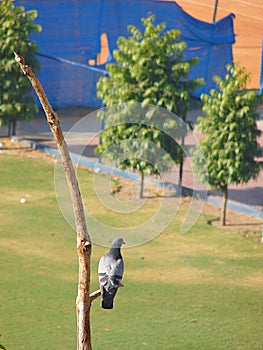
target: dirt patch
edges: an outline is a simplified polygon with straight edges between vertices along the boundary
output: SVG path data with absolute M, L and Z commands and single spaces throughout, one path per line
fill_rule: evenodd
M 205 214 L 210 215 L 213 219 L 209 220 L 209 224 L 216 227 L 229 231 L 237 232 L 246 237 L 247 238 L 252 239 L 257 241 L 261 241 L 262 237 L 263 224 L 261 220 L 255 217 L 248 215 L 243 214 L 229 210 L 227 211 L 226 226 L 222 227 L 219 219 L 220 217 L 220 208 L 211 205 L 206 203 L 204 211 Z
M 30 147 L 24 145 L 20 143 L 10 140 L 12 139 L 5 138 L 7 139 L 0 139 L 0 154 L 5 154 L 17 156 L 28 157 L 35 158 L 44 159 L 48 161 L 55 162 L 56 160 L 56 156 L 50 155 L 45 153 L 38 150 L 35 150 Z
M 228 210 L 227 215 L 226 225 L 222 227 L 219 219 L 220 217 L 221 208 L 214 206 L 210 204 L 206 203 L 204 209 L 203 213 L 209 217 L 208 222 L 211 225 L 225 230 L 238 232 L 248 238 L 256 239 L 257 240 L 261 240 L 262 232 L 262 227 L 263 223 L 262 220 L 252 216 L 239 213 L 234 211 Z M 115 194 L 116 197 L 121 200 L 129 200 L 133 196 L 134 186 L 138 187 L 137 188 L 137 192 L 139 193 L 139 184 L 134 185 L 134 181 L 129 180 L 122 178 L 118 178 L 118 182 L 120 191 Z M 146 191 L 148 194 L 149 201 L 156 202 L 160 201 L 163 195 L 167 197 L 175 195 L 171 192 L 161 190 L 150 184 L 146 184 Z M 180 206 L 185 208 L 189 208 L 191 200 L 191 197 L 180 197 Z

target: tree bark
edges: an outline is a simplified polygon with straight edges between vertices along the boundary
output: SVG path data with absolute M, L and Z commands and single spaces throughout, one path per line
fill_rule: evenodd
M 184 160 L 182 160 L 184 159 L 180 160 L 179 167 L 179 175 L 178 188 L 181 189 L 182 185 L 183 174 L 183 170 Z
M 15 53 L 15 58 L 24 74 L 28 77 L 40 101 L 45 113 L 49 125 L 60 153 L 73 205 L 77 237 L 77 248 L 79 264 L 78 290 L 78 294 L 76 302 L 77 320 L 77 350 L 92 350 L 90 328 L 90 309 L 92 300 L 89 295 L 90 285 L 90 259 L 92 246 L 90 237 L 87 230 L 83 204 L 76 176 L 75 172 L 69 153 L 68 148 L 63 135 L 58 116 L 53 110 L 39 81 L 34 74 L 29 66 L 25 64 L 23 57 Z
M 223 197 L 222 201 L 221 214 L 221 225 L 224 226 L 226 225 L 226 212 L 228 196 L 228 188 L 226 185 L 222 191 Z
M 184 154 L 182 154 L 182 158 L 180 159 L 179 166 L 179 177 L 178 186 L 180 190 L 182 186 L 183 177 L 183 173 L 184 159 Z M 181 144 L 183 150 L 184 148 L 185 140 L 184 135 L 181 140 Z
M 15 118 L 10 118 L 8 121 L 8 137 L 15 136 L 16 134 L 16 126 L 17 122 Z
M 142 170 L 140 173 L 140 199 L 144 198 L 143 197 L 144 187 L 144 174 Z
M 8 129 L 7 136 L 10 137 L 11 137 L 12 133 L 11 130 L 12 126 L 10 118 L 8 121 Z

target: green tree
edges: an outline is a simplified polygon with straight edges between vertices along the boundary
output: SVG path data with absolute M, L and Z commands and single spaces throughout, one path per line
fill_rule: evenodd
M 158 128 L 159 122 L 154 115 L 158 110 L 154 106 L 150 105 L 142 108 L 140 103 L 126 103 L 128 104 L 117 105 L 110 108 L 106 112 L 107 118 L 109 115 L 113 126 L 108 127 L 102 136 L 102 141 L 97 149 L 103 159 L 104 157 L 114 165 L 123 170 L 128 169 L 139 172 L 140 176 L 140 199 L 143 195 L 144 176 L 147 175 L 161 176 L 162 173 L 169 170 L 173 163 L 169 153 L 162 148 L 159 140 L 160 129 Z M 167 111 L 158 109 L 165 114 Z M 124 119 L 126 123 L 119 122 Z M 179 153 L 180 148 L 176 145 Z M 176 120 L 174 124 L 176 128 Z M 158 112 L 158 117 L 161 115 Z
M 204 136 L 194 151 L 194 161 L 196 172 L 201 180 L 207 180 L 206 169 L 208 173 L 208 182 L 212 188 L 222 191 L 223 197 L 221 215 L 221 222 L 224 226 L 226 222 L 226 208 L 228 196 L 228 186 L 231 184 L 247 183 L 251 178 L 256 178 L 262 165 L 263 164 L 255 159 L 261 156 L 260 147 L 257 140 L 261 133 L 257 126 L 256 122 L 260 117 L 257 111 L 258 101 L 257 96 L 255 91 L 248 91 L 246 88 L 249 76 L 242 67 L 238 66 L 228 65 L 225 80 L 215 75 L 214 79 L 219 90 L 211 90 L 210 95 L 204 94 L 200 96 L 204 104 L 202 109 L 206 116 L 205 118 L 198 117 L 198 127 Z M 200 162 L 200 152 L 203 152 L 206 159 L 206 166 Z
M 164 108 L 171 112 L 170 117 L 161 122 L 166 125 L 166 130 L 180 127 L 173 118 L 172 112 L 185 120 L 191 94 L 202 82 L 202 79 L 191 80 L 187 79 L 191 66 L 198 63 L 197 57 L 186 61 L 183 53 L 187 45 L 180 40 L 180 30 L 166 30 L 166 23 L 153 24 L 156 16 L 152 15 L 147 18 L 142 19 L 144 30 L 143 32 L 131 24 L 128 28 L 131 35 L 127 38 L 119 37 L 117 43 L 118 49 L 112 52 L 116 62 L 106 65 L 109 75 L 100 78 L 97 84 L 97 94 L 106 107 L 126 102 L 140 102 L 142 106 L 152 105 Z M 102 143 L 98 148 L 98 152 L 102 153 L 109 145 L 121 139 L 132 137 L 137 137 L 150 142 L 158 143 L 170 156 L 177 163 L 183 162 L 183 153 L 177 142 L 162 131 L 150 126 L 149 122 L 152 117 L 147 118 L 146 126 L 141 119 L 137 124 L 126 124 L 122 127 L 113 126 L 102 134 Z M 134 157 L 132 162 L 126 162 L 126 166 L 139 170 L 142 174 L 146 171 L 153 174 L 157 169 L 147 162 L 141 162 L 139 158 Z M 105 123 L 107 124 L 107 118 L 114 118 L 116 125 L 123 120 L 115 113 L 107 113 L 106 118 L 104 114 Z M 181 136 L 185 136 L 182 131 Z
M 35 56 L 37 49 L 36 44 L 30 40 L 29 36 L 34 31 L 39 32 L 42 27 L 33 23 L 37 15 L 37 11 L 25 11 L 23 6 L 15 7 L 12 0 L 2 0 L 0 3 L 0 121 L 5 124 L 9 124 L 9 134 L 15 134 L 15 128 L 16 120 L 20 118 L 31 118 L 37 110 L 33 97 L 29 94 L 31 90 L 31 86 L 28 80 L 25 76 L 21 76 L 19 69 L 15 63 L 14 50 L 23 55 L 34 70 L 38 69 L 38 62 Z M 11 133 L 11 125 L 13 125 L 13 130 Z

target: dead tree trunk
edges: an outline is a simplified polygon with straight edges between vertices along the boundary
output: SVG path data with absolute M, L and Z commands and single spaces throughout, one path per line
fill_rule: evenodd
M 90 330 L 90 312 L 91 302 L 95 299 L 89 296 L 90 290 L 90 260 L 92 244 L 87 230 L 83 204 L 76 176 L 75 172 L 69 153 L 68 148 L 63 135 L 58 116 L 53 110 L 39 81 L 34 74 L 29 66 L 25 65 L 24 58 L 15 53 L 15 58 L 24 74 L 28 77 L 40 101 L 46 115 L 48 123 L 52 132 L 61 156 L 67 181 L 71 196 L 73 206 L 75 221 L 77 236 L 77 248 L 79 263 L 78 295 L 76 300 L 77 322 L 77 350 L 92 350 Z

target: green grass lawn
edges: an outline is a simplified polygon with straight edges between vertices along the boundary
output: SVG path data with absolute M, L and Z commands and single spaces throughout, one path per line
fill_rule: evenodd
M 207 224 L 209 217 L 202 215 L 194 227 L 186 234 L 181 234 L 179 227 L 186 211 L 182 208 L 171 225 L 159 237 L 144 245 L 123 250 L 125 262 L 124 288 L 118 290 L 113 311 L 102 310 L 98 299 L 92 304 L 92 340 L 94 350 L 99 349 L 109 350 L 118 348 L 124 350 L 138 349 L 209 350 L 252 350 L 263 349 L 262 331 L 263 321 L 263 245 L 232 231 L 222 230 Z M 66 222 L 57 204 L 54 189 L 54 162 L 32 158 L 12 156 L 0 154 L 0 175 L 0 247 L 1 265 L 0 342 L 9 350 L 31 349 L 66 350 L 76 349 L 76 329 L 75 300 L 77 292 L 77 261 L 75 233 Z M 97 265 L 100 257 L 107 249 L 94 245 L 92 256 L 92 290 L 97 289 Z M 111 219 L 108 212 L 101 208 L 94 191 L 90 188 L 89 195 L 95 213 L 104 220 L 118 221 L 114 215 Z M 86 169 L 79 169 L 78 174 L 87 186 L 92 186 L 92 175 Z M 145 216 L 144 209 L 149 214 L 150 206 L 146 206 L 138 217 L 138 221 Z M 28 199 L 24 205 L 19 202 L 20 197 Z

